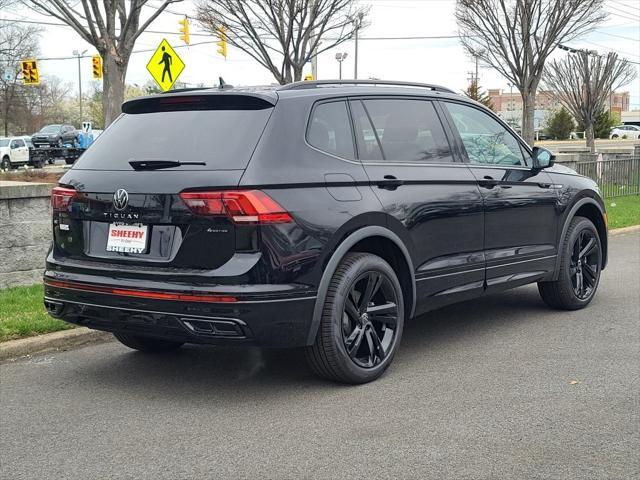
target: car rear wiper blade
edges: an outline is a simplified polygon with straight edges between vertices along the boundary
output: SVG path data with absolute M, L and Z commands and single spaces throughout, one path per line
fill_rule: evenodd
M 127 162 L 136 170 L 153 170 L 171 168 L 178 167 L 186 165 L 197 165 L 204 166 L 207 164 L 204 162 L 186 162 L 166 160 L 134 160 Z

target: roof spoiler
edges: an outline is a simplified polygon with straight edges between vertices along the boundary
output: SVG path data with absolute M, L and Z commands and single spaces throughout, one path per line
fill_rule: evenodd
M 123 103 L 122 112 L 126 114 L 137 114 L 172 111 L 225 110 L 259 110 L 273 107 L 277 99 L 269 95 L 250 92 L 236 92 L 223 93 L 216 90 L 198 90 L 200 91 L 180 92 L 171 95 L 163 94 L 136 98 Z

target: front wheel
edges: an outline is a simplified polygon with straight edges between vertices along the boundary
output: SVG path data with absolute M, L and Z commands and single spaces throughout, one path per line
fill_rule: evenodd
M 3 170 L 10 170 L 11 168 L 11 162 L 8 156 L 4 156 L 6 157 L 3 157 L 0 163 L 0 168 Z
M 319 376 L 343 383 L 360 384 L 374 380 L 384 373 L 392 361 L 401 339 L 404 322 L 404 305 L 402 289 L 394 271 L 388 263 L 378 256 L 366 253 L 349 253 L 344 258 L 334 274 L 329 286 L 315 343 L 306 349 L 307 360 L 312 370 Z
M 600 279 L 602 260 L 602 247 L 598 233 L 594 225 L 589 219 L 582 217 L 575 217 L 571 222 L 559 252 L 561 259 L 559 275 L 556 281 L 538 283 L 539 292 L 543 300 L 551 307 L 566 310 L 575 310 L 583 308 L 589 304 L 595 295 Z
M 147 353 L 162 353 L 176 350 L 182 346 L 185 342 L 178 342 L 166 340 L 120 332 L 113 334 L 116 339 L 127 347 Z

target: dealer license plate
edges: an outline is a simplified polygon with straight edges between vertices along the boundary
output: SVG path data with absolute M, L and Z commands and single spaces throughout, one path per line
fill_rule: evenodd
M 147 225 L 129 224 L 123 224 L 113 223 L 109 225 L 109 230 L 106 248 L 107 251 L 129 253 L 145 253 L 147 242 Z

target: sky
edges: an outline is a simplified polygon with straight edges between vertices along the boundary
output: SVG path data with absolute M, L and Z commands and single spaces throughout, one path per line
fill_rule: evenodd
M 475 67 L 474 62 L 465 52 L 457 39 L 366 40 L 368 37 L 449 36 L 458 33 L 454 16 L 455 0 L 357 0 L 364 5 L 370 5 L 369 26 L 360 33 L 358 72 L 359 78 L 375 78 L 440 84 L 459 91 L 467 87 L 469 74 Z M 194 35 L 206 33 L 191 19 L 191 46 L 181 46 L 178 20 L 185 15 L 194 17 L 195 7 L 191 0 L 172 5 L 155 20 L 149 29 L 168 33 L 143 33 L 138 39 L 129 66 L 126 79 L 127 83 L 141 85 L 152 79 L 145 66 L 162 39 L 166 38 L 187 65 L 178 81 L 193 84 L 215 85 L 220 75 L 228 84 L 239 85 L 269 84 L 275 82 L 270 73 L 251 58 L 236 48 L 229 46 L 227 60 L 216 53 L 215 37 Z M 594 49 L 601 53 L 613 51 L 633 62 L 638 73 L 638 79 L 619 90 L 631 92 L 631 109 L 640 109 L 640 3 L 635 0 L 605 0 L 605 6 L 610 18 L 593 32 L 567 43 L 570 47 Z M 39 58 L 72 57 L 72 50 L 87 51 L 87 56 L 96 53 L 94 48 L 82 40 L 69 26 L 42 25 Z M 354 78 L 354 41 L 348 41 L 323 53 L 318 57 L 318 79 L 333 79 L 338 77 L 338 65 L 334 55 L 341 51 L 349 54 L 343 63 L 343 78 Z M 77 59 L 70 58 L 62 60 L 41 60 L 38 65 L 42 76 L 54 76 L 73 84 L 72 88 L 77 92 L 78 76 Z M 483 89 L 498 88 L 509 91 L 508 82 L 492 69 L 481 65 L 479 71 L 480 85 Z M 34 21 L 57 22 L 50 17 L 44 17 L 26 8 L 0 13 L 0 19 L 18 19 Z M 91 58 L 83 58 L 81 64 L 84 92 L 91 89 Z M 160 0 L 152 0 L 142 13 L 144 19 L 160 4 Z M 553 57 L 568 55 L 565 51 L 555 50 Z M 212 41 L 197 46 L 193 43 Z

